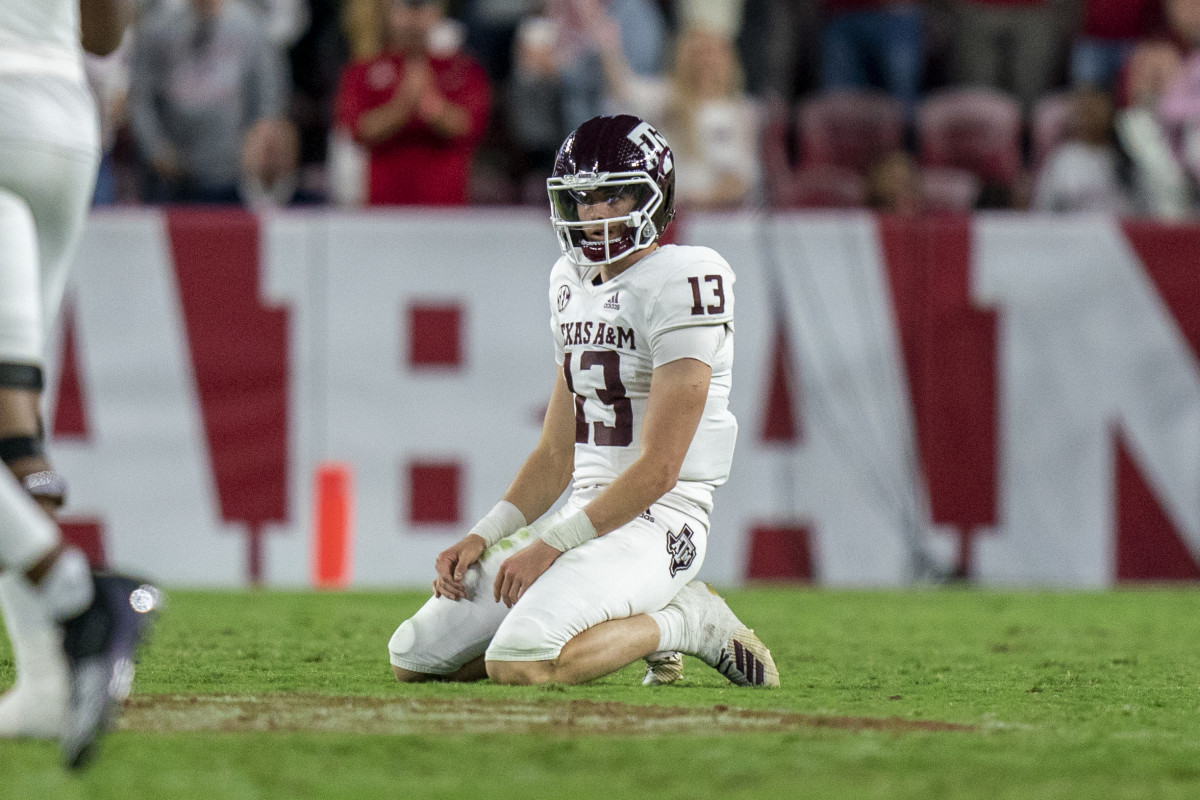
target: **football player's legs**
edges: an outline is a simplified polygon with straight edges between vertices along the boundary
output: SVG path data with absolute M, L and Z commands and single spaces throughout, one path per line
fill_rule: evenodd
M 690 517 L 656 506 L 652 508 L 654 523 L 640 517 L 621 528 L 564 553 L 528 590 L 501 625 L 485 656 L 490 677 L 499 683 L 580 683 L 611 673 L 658 649 L 659 635 L 657 624 L 646 615 L 663 607 L 698 573 L 705 553 L 706 527 Z M 688 529 L 687 546 L 668 549 L 669 537 L 678 537 L 685 525 Z
M 0 460 L 11 467 L 41 454 L 39 401 L 42 383 L 43 323 L 38 255 L 39 247 L 33 212 L 26 198 L 9 188 L 12 184 L 0 177 Z M 0 147 L 0 160 L 29 156 Z
M 3 230 L 0 247 L 0 458 L 49 513 L 63 503 L 62 479 L 51 471 L 44 452 L 41 415 L 42 369 L 47 332 L 58 312 L 69 268 L 86 216 L 95 161 L 86 154 L 72 150 L 0 140 L 0 226 Z
M 398 680 L 408 682 L 432 680 L 463 681 L 480 680 L 487 677 L 482 655 L 510 609 L 493 599 L 493 585 L 499 567 L 508 556 L 522 549 L 534 540 L 530 529 L 524 529 L 485 552 L 480 561 L 469 568 L 464 582 L 469 597 L 458 601 L 443 597 L 431 597 L 414 615 L 399 626 L 389 641 L 389 661 Z
M 19 736 L 50 738 L 58 734 L 66 699 L 66 664 L 61 651 L 61 635 L 43 599 L 23 574 L 57 548 L 59 537 L 54 525 L 6 472 L 0 470 L 0 570 L 0 602 L 16 662 L 16 685 L 0 699 L 0 738 Z

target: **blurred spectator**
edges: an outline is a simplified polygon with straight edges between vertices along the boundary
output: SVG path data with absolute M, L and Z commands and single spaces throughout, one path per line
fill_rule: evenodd
M 509 138 L 517 152 L 522 187 L 539 179 L 543 182 L 551 174 L 557 149 L 568 132 L 562 119 L 562 88 L 556 56 L 557 24 L 546 17 L 532 17 L 523 21 L 517 31 L 515 45 L 514 70 L 508 86 L 507 123 Z M 539 201 L 546 192 L 542 185 L 538 192 Z
M 741 61 L 747 72 L 747 91 L 759 97 L 771 97 L 791 101 L 810 90 L 816 88 L 818 68 L 820 26 L 818 22 L 818 0 L 747 0 L 741 34 L 738 40 Z
M 994 88 L 1014 95 L 1026 113 L 1031 110 L 1035 101 L 1053 85 L 1057 62 L 1059 31 L 1048 0 L 957 0 L 958 10 L 955 67 L 956 83 L 967 86 Z
M 1046 212 L 1071 212 L 1082 211 L 1124 214 L 1129 210 L 1130 204 L 1126 187 L 1128 171 L 1122 163 L 1122 155 L 1117 147 L 1113 122 L 1114 109 L 1111 96 L 1103 90 L 1090 87 L 1083 87 L 1074 91 L 1071 99 L 1066 138 L 1049 156 L 1036 180 L 1033 199 L 1034 210 Z
M 299 181 L 298 169 L 300 140 L 297 128 L 286 119 L 269 119 L 257 124 L 248 132 L 243 149 L 242 174 L 239 186 L 239 195 L 250 208 L 260 210 L 265 208 L 286 206 L 296 198 Z
M 1084 0 L 1082 24 L 1071 50 L 1070 79 L 1074 86 L 1092 86 L 1112 90 L 1126 59 L 1138 41 L 1154 32 L 1161 24 L 1161 0 Z
M 100 127 L 101 158 L 92 203 L 99 206 L 115 204 L 118 198 L 117 177 L 113 156 L 117 133 L 126 121 L 128 104 L 130 36 L 127 32 L 117 50 L 107 56 L 96 56 L 85 52 L 85 69 L 89 85 L 96 98 Z
M 289 117 L 296 123 L 300 137 L 301 189 L 323 197 L 328 194 L 328 183 L 325 165 L 328 153 L 332 114 L 339 76 L 348 56 L 340 21 L 343 5 L 342 0 L 308 0 L 311 22 L 306 32 L 288 51 L 290 69 L 293 79 Z
M 904 150 L 897 150 L 883 156 L 868 169 L 866 176 L 867 206 L 878 211 L 909 217 L 918 216 L 925 211 L 919 171 L 912 157 Z
M 241 0 L 261 14 L 265 20 L 267 36 L 281 51 L 291 47 L 307 32 L 311 19 L 311 14 L 308 0 Z
M 234 0 L 259 15 L 262 20 L 267 38 L 282 50 L 292 46 L 303 34 L 307 29 L 311 18 L 308 0 Z M 188 5 L 189 0 L 141 0 L 135 3 L 139 8 L 139 16 L 180 10 Z
M 911 116 L 917 102 L 924 67 L 924 11 L 916 0 L 823 0 L 826 18 L 822 40 L 821 72 L 820 81 L 823 90 L 854 88 L 876 88 L 885 90 L 902 102 L 907 115 Z
M 1200 43 L 1200 0 L 1164 0 L 1164 11 L 1171 35 L 1187 50 L 1195 49 Z
M 516 31 L 523 18 L 537 14 L 544 4 L 541 0 L 467 0 L 462 5 L 462 17 L 466 25 L 466 48 L 478 58 L 492 81 L 497 84 L 508 78 L 512 70 L 511 57 L 513 53 Z
M 461 51 L 455 28 L 445 26 L 442 5 L 434 0 L 395 0 L 384 6 L 386 14 L 375 36 L 384 49 L 377 56 L 355 61 L 342 72 L 335 123 L 368 149 L 367 202 L 372 205 L 465 205 L 472 160 L 486 126 L 490 102 L 490 86 L 481 65 Z
M 558 23 L 558 60 L 564 95 L 563 106 L 563 119 L 566 129 L 572 130 L 585 121 L 605 112 L 603 70 L 590 21 L 605 16 L 616 24 L 622 55 L 634 74 L 641 76 L 658 76 L 662 72 L 668 33 L 665 17 L 656 0 L 546 0 L 546 14 Z
M 685 27 L 676 39 L 673 65 L 669 79 L 646 78 L 636 75 L 624 57 L 616 24 L 601 13 L 589 22 L 617 111 L 642 117 L 659 129 L 669 141 L 678 166 L 676 196 L 679 205 L 694 208 L 732 207 L 748 202 L 758 179 L 758 126 L 754 109 L 742 90 L 742 76 L 732 41 L 723 33 L 706 28 Z
M 1166 41 L 1150 41 L 1138 45 L 1130 55 L 1126 68 L 1126 92 L 1130 104 L 1118 113 L 1116 123 L 1118 138 L 1131 163 L 1135 210 L 1139 214 L 1166 220 L 1179 221 L 1189 216 L 1190 194 L 1187 178 L 1171 146 L 1167 133 L 1159 119 L 1158 110 L 1167 89 L 1182 71 L 1182 61 L 1176 46 Z
M 279 50 L 269 41 L 261 18 L 238 3 L 221 0 L 191 0 L 188 5 L 154 12 L 137 31 L 131 54 L 130 109 L 132 129 L 139 152 L 149 168 L 146 198 L 158 202 L 237 203 L 246 138 L 257 125 L 280 128 L 287 100 L 286 70 Z
M 1200 49 L 1197 45 L 1197 37 L 1200 33 L 1200 0 L 1172 0 L 1168 5 L 1168 11 L 1175 33 L 1192 47 L 1181 66 L 1168 83 L 1159 107 L 1159 118 L 1190 183 L 1194 185 L 1200 180 Z

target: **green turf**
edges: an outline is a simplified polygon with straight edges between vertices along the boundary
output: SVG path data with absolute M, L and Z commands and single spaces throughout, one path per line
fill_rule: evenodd
M 782 710 L 818 715 L 897 719 L 893 729 L 857 731 L 803 724 L 781 733 L 585 736 L 464 733 L 405 735 L 315 732 L 160 733 L 120 730 L 106 740 L 100 761 L 83 776 L 64 776 L 48 743 L 0 741 L 0 796 L 15 798 L 579 798 L 829 797 L 834 798 L 1195 798 L 1200 790 L 1200 592 L 1168 589 L 1101 593 L 1005 593 L 959 590 L 908 592 L 840 592 L 759 589 L 727 593 L 731 603 L 773 649 L 785 686 L 776 692 L 735 689 L 694 659 L 674 688 L 644 689 L 636 666 L 587 687 L 400 686 L 390 681 L 385 647 L 392 629 L 424 599 L 418 595 L 175 592 L 139 673 L 137 694 L 258 695 L 289 693 L 391 697 L 508 699 L 541 702 L 582 699 L 630 703 Z M 922 720 L 973 725 L 969 731 L 935 732 L 912 727 Z M 11 656 L 0 637 L 0 686 L 12 680 Z

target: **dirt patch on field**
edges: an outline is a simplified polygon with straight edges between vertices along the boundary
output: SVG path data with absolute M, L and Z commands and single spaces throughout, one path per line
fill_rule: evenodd
M 378 734 L 495 733 L 538 733 L 558 736 L 695 734 L 714 735 L 824 728 L 855 731 L 934 732 L 972 732 L 976 727 L 946 722 L 888 718 L 848 717 L 737 709 L 719 705 L 703 709 L 586 701 L 515 701 L 348 697 L 308 695 L 224 696 L 137 695 L 131 699 L 119 724 L 121 729 L 152 732 L 215 731 L 321 731 Z

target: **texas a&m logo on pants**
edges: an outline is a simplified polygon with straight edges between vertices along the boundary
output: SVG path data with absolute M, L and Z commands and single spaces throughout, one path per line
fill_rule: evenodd
M 673 578 L 679 571 L 688 569 L 692 564 L 696 556 L 696 548 L 692 540 L 693 532 L 685 525 L 678 534 L 668 531 L 667 542 L 667 549 L 671 556 L 670 573 Z

